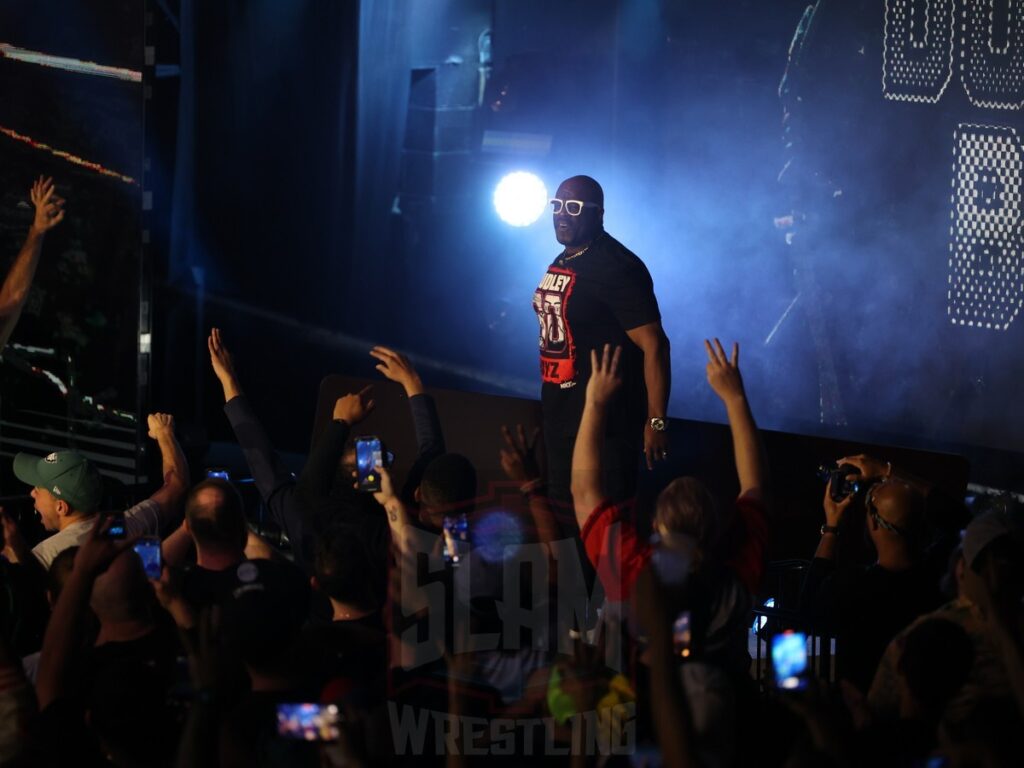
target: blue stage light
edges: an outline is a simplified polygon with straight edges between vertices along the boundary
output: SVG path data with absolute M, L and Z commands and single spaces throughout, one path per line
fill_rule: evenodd
M 542 215 L 549 202 L 548 194 L 545 185 L 536 175 L 526 172 L 515 172 L 505 176 L 496 187 L 493 199 L 496 211 L 501 219 L 511 226 L 522 227 L 532 224 Z

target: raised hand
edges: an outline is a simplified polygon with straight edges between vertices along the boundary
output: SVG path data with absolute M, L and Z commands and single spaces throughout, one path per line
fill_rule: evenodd
M 39 233 L 45 233 L 57 225 L 63 220 L 65 213 L 63 206 L 65 201 L 56 195 L 55 188 L 52 178 L 44 178 L 40 176 L 34 183 L 30 192 L 30 199 L 35 208 L 35 214 L 32 228 Z
M 823 507 L 827 525 L 838 527 L 845 512 L 852 504 L 854 500 L 854 494 L 850 494 L 839 502 L 833 500 L 831 494 L 831 481 L 826 485 L 823 503 Z
M 174 430 L 174 418 L 171 414 L 159 413 L 152 413 L 147 417 L 148 435 L 151 439 L 158 440 L 168 435 L 173 436 Z
M 392 530 L 393 540 L 401 551 L 405 551 L 410 543 L 405 536 L 409 518 L 409 513 L 401 499 L 396 494 L 392 478 L 389 471 L 379 464 L 374 468 L 380 479 L 380 490 L 373 493 L 374 499 L 384 508 L 389 526 Z
M 536 448 L 540 432 L 540 427 L 534 429 L 528 440 L 523 425 L 518 424 L 515 438 L 507 426 L 502 425 L 502 434 L 507 447 L 500 450 L 500 460 L 503 471 L 510 480 L 524 483 L 538 479 L 540 475 L 540 471 L 536 456 Z
M 380 479 L 380 490 L 373 493 L 374 499 L 383 506 L 387 507 L 388 503 L 397 499 L 392 479 L 388 470 L 382 466 L 378 465 L 375 470 Z
M 864 454 L 854 456 L 844 457 L 837 460 L 837 466 L 848 464 L 857 468 L 864 479 L 873 479 L 889 477 L 892 473 L 892 469 L 891 464 Z
M 587 385 L 586 394 L 587 401 L 596 406 L 602 407 L 608 404 L 612 397 L 622 384 L 622 380 L 619 374 L 619 363 L 622 350 L 621 346 L 616 346 L 613 351 L 610 344 L 605 344 L 599 360 L 597 350 L 591 350 L 591 375 Z
M 733 344 L 731 357 L 727 357 L 720 341 L 716 338 L 713 345 L 706 339 L 704 343 L 709 359 L 706 369 L 708 383 L 721 400 L 727 404 L 731 401 L 745 398 L 745 392 L 739 368 L 739 346 L 737 342 Z
M 164 566 L 159 579 L 148 579 L 160 604 L 172 617 L 179 628 L 188 630 L 196 625 L 196 617 L 194 611 L 181 594 L 180 585 L 174 573 L 168 567 Z
M 21 558 L 25 552 L 29 551 L 16 522 L 12 516 L 5 511 L 3 507 L 0 507 L 0 527 L 2 527 L 4 544 L 3 553 L 11 562 L 20 562 Z
M 354 426 L 364 420 L 373 410 L 376 402 L 370 397 L 372 386 L 367 386 L 358 393 L 351 393 L 337 399 L 333 412 L 333 420 L 345 420 L 350 426 Z
M 375 346 L 370 352 L 371 356 L 380 361 L 376 368 L 387 378 L 402 385 L 406 392 L 407 396 L 411 397 L 424 393 L 423 385 L 419 375 L 407 357 L 391 349 L 381 346 Z
M 212 327 L 208 342 L 208 347 L 210 355 L 211 365 L 215 374 L 223 387 L 226 401 L 230 400 L 241 393 L 232 357 L 229 351 L 222 341 L 220 329 Z

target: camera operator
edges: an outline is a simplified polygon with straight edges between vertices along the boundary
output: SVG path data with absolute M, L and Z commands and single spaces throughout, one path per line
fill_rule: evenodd
M 853 468 L 845 478 L 858 481 L 857 487 L 838 500 L 831 493 L 835 475 L 825 488 L 824 501 L 825 523 L 821 529 L 821 538 L 802 587 L 801 613 L 833 630 L 837 638 L 837 678 L 848 680 L 864 693 L 869 687 L 877 664 L 891 638 L 916 618 L 938 606 L 942 600 L 937 584 L 924 559 L 926 521 L 924 496 L 916 487 L 892 475 L 892 465 L 865 457 L 840 460 L 839 465 Z M 845 523 L 851 508 L 864 511 L 865 532 L 876 553 L 875 563 L 865 566 L 837 560 L 838 538 L 852 529 Z

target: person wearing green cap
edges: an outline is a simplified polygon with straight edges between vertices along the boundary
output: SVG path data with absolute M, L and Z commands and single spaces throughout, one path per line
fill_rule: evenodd
M 55 532 L 35 546 L 32 553 L 46 570 L 60 551 L 77 545 L 89 535 L 102 499 L 102 481 L 99 471 L 91 461 L 76 450 L 55 451 L 42 458 L 21 452 L 15 456 L 13 469 L 17 478 L 34 487 L 31 494 L 46 530 Z M 125 511 L 127 535 L 159 535 L 162 530 L 169 530 L 180 513 L 183 499 L 189 485 L 188 464 L 175 437 L 173 416 L 157 413 L 148 416 L 149 436 L 156 441 L 161 453 L 164 483 L 153 495 Z

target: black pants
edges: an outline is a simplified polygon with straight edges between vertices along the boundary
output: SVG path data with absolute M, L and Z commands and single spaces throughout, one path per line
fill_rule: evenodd
M 602 446 L 602 491 L 610 501 L 624 501 L 635 497 L 642 452 L 642 428 L 631 435 L 607 435 Z M 548 474 L 548 495 L 556 505 L 569 507 L 571 512 L 572 497 L 570 492 L 572 456 L 576 435 L 563 435 L 554 430 L 545 429 L 544 435 Z

